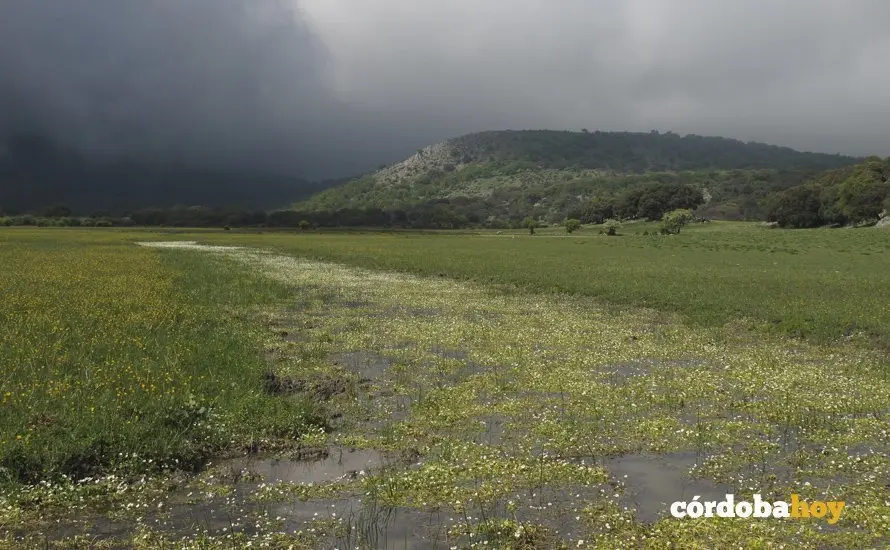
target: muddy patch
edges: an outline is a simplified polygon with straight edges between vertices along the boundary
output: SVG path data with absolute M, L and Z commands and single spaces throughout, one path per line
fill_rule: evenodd
M 336 395 L 347 393 L 353 385 L 353 381 L 345 377 L 340 377 L 332 374 L 320 378 L 309 380 L 282 376 L 268 369 L 263 375 L 263 387 L 266 392 L 273 395 L 283 395 L 299 393 L 305 393 L 320 401 L 327 401 Z
M 340 302 L 341 306 L 348 309 L 362 309 L 370 307 L 374 305 L 370 302 L 359 300 L 348 300 Z

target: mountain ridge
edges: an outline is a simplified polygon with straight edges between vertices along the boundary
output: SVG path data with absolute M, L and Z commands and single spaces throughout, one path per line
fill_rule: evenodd
M 581 132 L 538 130 L 504 130 L 469 134 L 424 147 L 404 160 L 316 194 L 292 206 L 299 211 L 332 211 L 368 208 L 395 210 L 440 206 L 453 209 L 472 218 L 513 224 L 528 215 L 555 222 L 581 207 L 586 200 L 598 195 L 615 195 L 632 187 L 649 183 L 690 184 L 712 196 L 712 215 L 741 219 L 762 219 L 765 195 L 801 184 L 822 172 L 858 163 L 862 158 L 834 154 L 800 152 L 790 148 L 729 138 L 654 132 Z M 471 201 L 484 203 L 480 206 L 467 206 Z

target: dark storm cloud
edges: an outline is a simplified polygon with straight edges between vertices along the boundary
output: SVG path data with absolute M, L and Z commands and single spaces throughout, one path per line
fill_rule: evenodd
M 0 130 L 37 130 L 88 150 L 263 167 L 319 175 L 344 175 L 395 159 L 427 143 L 473 131 L 498 128 L 657 129 L 753 139 L 829 152 L 890 154 L 890 31 L 890 2 L 877 0 L 450 0 L 136 0 L 4 0 L 0 6 Z
M 128 153 L 155 158 L 268 167 L 274 170 L 309 169 L 335 158 L 332 144 L 345 126 L 344 109 L 330 100 L 322 79 L 325 49 L 303 22 L 293 3 L 270 0 L 5 0 L 0 9 L 0 126 L 6 130 L 43 133 L 84 150 L 108 154 Z

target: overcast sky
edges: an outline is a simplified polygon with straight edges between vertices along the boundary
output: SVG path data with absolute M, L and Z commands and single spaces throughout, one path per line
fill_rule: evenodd
M 512 128 L 665 130 L 750 139 L 815 151 L 890 155 L 890 1 L 875 0 L 199 0 L 0 0 L 0 129 L 37 129 L 80 147 L 108 153 L 121 151 L 304 171 L 313 177 L 350 174 L 396 159 L 428 143 L 474 131 Z

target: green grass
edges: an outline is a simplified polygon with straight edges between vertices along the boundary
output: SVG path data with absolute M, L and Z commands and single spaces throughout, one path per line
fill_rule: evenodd
M 93 535 L 93 523 L 76 524 L 81 514 L 96 512 L 136 528 L 117 543 L 137 547 L 232 547 L 228 532 L 202 533 L 188 540 L 142 520 L 148 507 L 188 516 L 197 510 L 177 508 L 184 498 L 229 514 L 233 523 L 262 526 L 236 540 L 314 546 L 355 527 L 339 507 L 291 534 L 262 506 L 299 516 L 301 500 L 363 499 L 357 513 L 394 508 L 442 517 L 450 547 L 487 547 L 474 538 L 485 537 L 497 548 L 519 539 L 528 547 L 620 548 L 736 546 L 740 541 L 793 544 L 797 547 L 873 547 L 887 533 L 888 409 L 890 378 L 885 355 L 867 348 L 868 341 L 839 341 L 853 323 L 874 340 L 887 336 L 887 236 L 878 230 L 780 231 L 741 223 L 691 227 L 678 236 L 642 236 L 652 225 L 626 225 L 618 237 L 597 236 L 591 227 L 569 237 L 556 227 L 528 233 L 293 233 L 198 231 L 15 229 L 0 232 L 0 383 L 0 456 L 8 482 L 0 489 L 0 546 L 19 528 L 38 538 L 47 524 L 75 525 L 73 532 Z M 652 494 L 623 510 L 640 478 L 623 476 L 602 458 L 690 455 L 697 457 L 667 482 L 692 476 L 731 487 L 738 496 L 760 493 L 782 500 L 790 494 L 847 501 L 847 511 L 835 530 L 816 522 L 641 521 L 632 511 Z M 319 484 L 265 480 L 253 487 L 228 480 L 224 463 L 178 483 L 162 474 L 145 484 L 132 481 L 162 465 L 189 467 L 226 450 L 286 449 L 288 443 L 379 450 L 400 457 L 384 467 Z M 269 368 L 279 380 L 334 387 L 324 407 L 338 416 L 336 432 L 321 433 L 316 408 L 303 397 L 266 395 L 261 380 Z M 140 248 L 133 242 L 186 240 L 280 250 L 286 254 Z M 120 476 L 84 485 L 58 480 L 49 486 L 21 482 L 87 473 L 82 463 L 104 472 L 133 474 L 122 493 Z M 550 513 L 572 523 L 572 536 L 550 530 Z M 735 327 L 742 317 L 772 336 L 761 339 Z M 783 339 L 788 334 L 807 336 L 819 344 Z M 689 497 L 679 485 L 666 499 Z
M 263 392 L 262 337 L 247 313 L 282 296 L 286 288 L 250 273 L 246 268 L 177 251 L 160 251 L 134 246 L 137 235 L 120 232 L 20 230 L 0 233 L 0 430 L 0 482 L 13 483 L 58 479 L 62 476 L 84 477 L 114 470 L 144 472 L 170 467 L 190 469 L 221 450 L 258 445 L 279 438 L 293 438 L 318 422 L 312 405 L 304 400 L 270 397 Z
M 349 379 L 369 377 L 363 390 L 332 395 L 331 402 L 347 421 L 330 436 L 332 443 L 412 457 L 326 484 L 308 485 L 302 479 L 264 483 L 253 498 L 297 507 L 302 499 L 331 501 L 358 494 L 363 502 L 358 514 L 395 508 L 436 515 L 450 533 L 444 547 L 475 548 L 562 548 L 598 548 L 729 547 L 753 540 L 804 548 L 876 546 L 887 529 L 887 487 L 873 481 L 890 473 L 886 406 L 890 392 L 890 378 L 879 354 L 851 345 L 818 346 L 776 338 L 756 338 L 677 323 L 674 317 L 636 308 L 613 312 L 592 298 L 519 292 L 508 296 L 486 285 L 360 269 L 291 257 L 238 251 L 232 253 L 256 272 L 294 288 L 301 308 L 277 312 L 277 322 L 303 337 L 299 341 L 283 342 L 275 373 L 288 378 Z M 692 498 L 682 484 L 689 476 L 706 480 L 702 500 L 724 495 L 713 483 L 725 485 L 740 498 L 757 493 L 775 501 L 797 492 L 809 499 L 843 500 L 849 505 L 841 524 L 828 531 L 820 521 L 679 521 L 664 516 L 670 500 Z M 602 457 L 638 458 L 655 455 L 670 463 L 677 455 L 694 456 L 695 464 L 681 460 L 674 474 L 653 468 L 646 477 L 632 471 L 627 479 Z M 649 505 L 663 514 L 649 523 L 637 517 L 632 509 Z M 667 494 L 653 493 L 646 479 L 670 484 Z M 329 528 L 348 527 L 349 516 L 337 515 Z M 571 526 L 554 533 L 552 518 Z M 386 368 L 367 368 L 381 358 L 389 362 Z M 369 539 L 361 548 L 382 547 Z
M 684 229 L 680 236 L 642 236 L 645 231 L 654 232 L 657 224 L 631 224 L 623 226 L 620 237 L 603 237 L 590 226 L 568 237 L 560 227 L 540 229 L 534 237 L 520 231 L 472 233 L 420 232 L 222 234 L 214 231 L 191 236 L 204 241 L 271 247 L 287 253 L 375 269 L 401 271 L 516 286 L 526 290 L 565 293 L 598 297 L 609 303 L 627 306 L 643 306 L 681 314 L 691 323 L 707 326 L 720 326 L 741 321 L 768 333 L 805 337 L 824 342 L 859 335 L 884 348 L 890 347 L 890 309 L 882 306 L 890 300 L 890 233 L 873 229 L 777 230 L 755 224 L 717 222 Z

